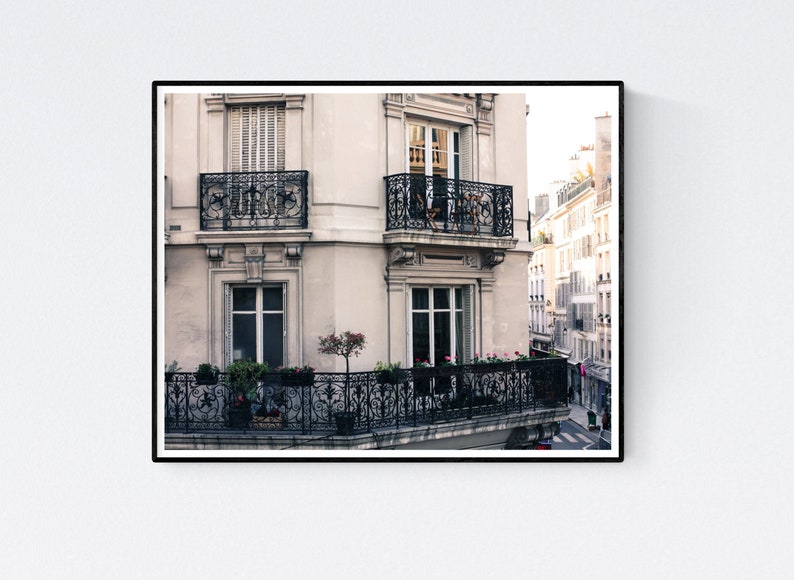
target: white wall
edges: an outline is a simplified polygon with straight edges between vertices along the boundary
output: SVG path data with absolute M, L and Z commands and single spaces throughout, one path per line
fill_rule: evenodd
M 220 4 L 197 0 L 188 4 L 144 1 L 122 8 L 114 3 L 16 4 L 5 10 L 0 63 L 6 88 L 1 112 L 6 262 L 3 333 L 5 399 L 0 422 L 5 506 L 2 522 L 3 572 L 8 578 L 215 578 L 254 573 L 313 578 L 381 578 L 438 577 L 782 578 L 790 570 L 787 530 L 794 515 L 786 470 L 794 392 L 786 375 L 787 294 L 793 269 L 786 240 L 793 203 L 787 167 L 794 85 L 785 67 L 792 47 L 790 2 L 554 2 L 549 4 L 409 1 L 386 9 L 379 3 L 341 2 Z M 151 216 L 151 80 L 185 79 L 623 79 L 625 83 L 625 452 L 624 464 L 153 464 L 150 459 L 152 319 Z M 739 242 L 745 223 L 764 224 L 752 244 Z M 777 282 L 756 291 L 773 263 Z M 242 500 L 260 498 L 265 503 L 239 510 Z

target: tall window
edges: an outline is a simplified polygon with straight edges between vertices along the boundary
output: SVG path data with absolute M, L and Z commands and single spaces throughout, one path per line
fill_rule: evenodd
M 227 293 L 227 309 L 228 313 L 227 336 L 228 362 L 248 359 L 260 362 L 267 362 L 271 367 L 282 366 L 284 362 L 284 349 L 286 333 L 284 303 L 284 285 L 270 285 L 266 286 L 237 286 L 229 287 Z
M 454 287 L 413 288 L 411 293 L 412 307 L 411 311 L 412 355 L 414 359 L 427 360 L 433 365 L 438 365 L 445 361 L 447 356 L 454 359 L 457 355 L 459 362 L 467 362 L 471 357 L 472 331 L 472 286 Z
M 457 179 L 472 180 L 471 162 L 472 138 L 472 126 L 465 126 L 458 128 L 414 121 L 408 124 L 408 167 L 411 174 Z
M 285 111 L 285 104 L 233 106 L 230 109 L 230 132 L 231 172 L 251 172 L 284 171 L 285 133 L 284 127 Z

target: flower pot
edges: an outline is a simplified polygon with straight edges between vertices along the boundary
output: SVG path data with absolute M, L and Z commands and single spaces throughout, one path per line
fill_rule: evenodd
M 194 374 L 195 380 L 198 385 L 213 385 L 217 383 L 218 376 L 216 372 L 196 372 Z
M 283 429 L 285 424 L 284 415 L 278 416 L 254 416 L 250 424 L 251 428 L 257 430 L 274 430 Z
M 339 412 L 335 414 L 337 430 L 336 435 L 350 435 L 353 433 L 355 424 L 355 415 L 351 412 Z
M 235 407 L 229 407 L 229 428 L 246 428 L 251 418 L 250 404 L 245 406 Z
M 281 373 L 281 384 L 284 386 L 310 386 L 314 384 L 314 373 L 304 372 L 306 373 Z

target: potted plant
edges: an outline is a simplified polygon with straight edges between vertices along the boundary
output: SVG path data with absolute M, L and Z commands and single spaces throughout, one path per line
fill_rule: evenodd
M 341 356 L 345 359 L 346 370 L 345 381 L 345 403 L 344 410 L 335 415 L 337 423 L 337 434 L 348 435 L 352 433 L 354 426 L 355 414 L 348 410 L 349 382 L 349 356 L 359 356 L 365 347 L 367 337 L 362 333 L 357 333 L 347 330 L 337 335 L 333 333 L 324 337 L 318 337 L 319 343 L 318 351 L 322 354 L 330 354 Z
M 256 398 L 256 393 L 259 382 L 270 369 L 267 363 L 259 363 L 249 360 L 237 360 L 227 366 L 226 371 L 233 394 L 232 404 L 229 409 L 229 423 L 231 427 L 244 427 L 251 418 L 251 407 Z
M 265 406 L 261 406 L 254 414 L 251 424 L 252 428 L 259 430 L 266 430 L 283 429 L 285 422 L 285 417 L 277 407 L 274 407 L 268 410 Z
M 401 362 L 393 363 L 384 363 L 381 361 L 377 361 L 374 370 L 378 383 L 383 385 L 388 384 L 394 384 L 398 383 L 400 378 Z
M 426 396 L 430 394 L 430 372 L 422 370 L 431 368 L 431 365 L 428 360 L 421 360 L 420 358 L 416 358 L 413 365 L 412 374 L 415 394 L 421 396 Z
M 166 382 L 170 382 L 174 379 L 174 374 L 180 371 L 182 369 L 178 365 L 177 361 L 173 360 L 170 364 L 166 366 L 165 373 L 165 378 Z
M 314 384 L 314 375 L 315 369 L 310 366 L 304 366 L 300 367 L 294 366 L 289 367 L 280 367 L 276 370 L 281 374 L 281 384 L 284 386 L 310 386 Z
M 219 368 L 217 366 L 210 363 L 202 363 L 198 365 L 197 369 L 194 373 L 196 383 L 200 385 L 212 385 L 216 384 L 219 372 Z

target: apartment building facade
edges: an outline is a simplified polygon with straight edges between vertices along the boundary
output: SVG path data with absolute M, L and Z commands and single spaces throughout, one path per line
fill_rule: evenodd
M 371 370 L 377 361 L 400 362 L 407 368 L 416 358 L 438 366 L 448 357 L 468 362 L 478 353 L 528 351 L 528 313 L 523 306 L 528 294 L 527 264 L 532 251 L 527 224 L 525 96 L 521 93 L 481 93 L 303 92 L 301 86 L 282 93 L 271 87 L 245 87 L 246 92 L 174 91 L 163 94 L 162 132 L 164 141 L 161 182 L 163 194 L 163 362 L 175 361 L 187 372 L 206 361 L 223 369 L 234 360 L 250 359 L 276 366 L 310 366 L 328 372 L 345 370 L 342 358 L 318 354 L 318 337 L 345 330 L 365 333 L 368 342 L 362 356 L 351 360 L 351 370 Z

